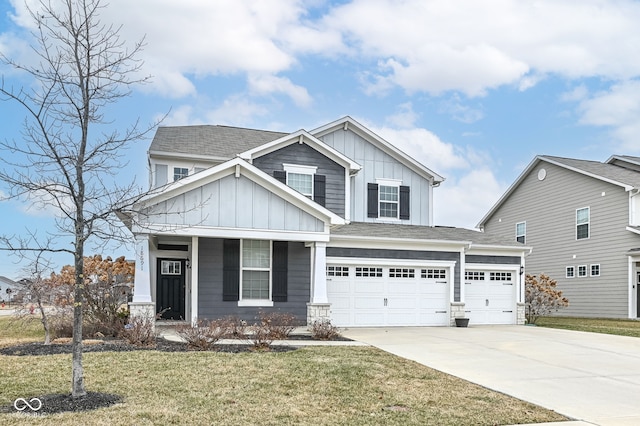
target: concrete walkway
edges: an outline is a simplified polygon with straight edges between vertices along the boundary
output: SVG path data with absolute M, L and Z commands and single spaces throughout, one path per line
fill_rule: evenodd
M 444 327 L 352 328 L 343 333 L 346 337 L 370 344 L 386 351 L 481 385 L 556 411 L 579 422 L 563 423 L 563 425 L 592 424 L 604 426 L 623 426 L 640 425 L 640 339 L 635 338 L 522 326 L 476 326 L 467 328 Z

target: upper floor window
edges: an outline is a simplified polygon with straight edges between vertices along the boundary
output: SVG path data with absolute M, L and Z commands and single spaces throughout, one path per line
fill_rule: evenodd
M 188 168 L 184 168 L 174 167 L 174 174 L 173 181 L 175 181 L 179 180 L 188 176 Z
M 326 176 L 316 174 L 318 168 L 314 166 L 297 165 L 293 164 L 283 164 L 283 170 L 275 170 L 272 175 L 283 183 L 307 197 L 315 201 L 320 205 L 325 206 L 325 197 Z
M 367 217 L 372 218 L 395 219 L 408 220 L 410 215 L 410 194 L 408 186 L 402 186 L 400 181 L 385 179 L 377 179 L 376 183 L 368 183 Z
M 585 239 L 589 238 L 590 211 L 589 207 L 578 209 L 576 211 L 576 239 Z
M 516 241 L 524 244 L 526 239 L 526 222 L 521 222 L 516 224 Z

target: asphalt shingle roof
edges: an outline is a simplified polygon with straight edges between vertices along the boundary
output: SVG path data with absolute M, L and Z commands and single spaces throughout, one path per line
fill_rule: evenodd
M 181 126 L 159 127 L 150 146 L 150 152 L 167 152 L 179 154 L 202 155 L 230 159 L 240 153 L 280 138 L 287 135 L 287 133 L 214 125 L 197 125 L 193 126 Z
M 640 173 L 629 169 L 606 163 L 595 161 L 574 159 L 561 157 L 547 156 L 540 156 L 540 158 L 547 159 L 585 172 L 590 174 L 599 176 L 606 179 L 611 180 L 638 188 L 640 188 Z
M 388 238 L 447 241 L 469 241 L 475 244 L 520 247 L 525 246 L 515 241 L 502 238 L 482 232 L 461 228 L 441 226 L 425 226 L 394 224 L 354 222 L 349 224 L 337 226 L 331 229 L 331 235 L 340 236 L 346 236 Z

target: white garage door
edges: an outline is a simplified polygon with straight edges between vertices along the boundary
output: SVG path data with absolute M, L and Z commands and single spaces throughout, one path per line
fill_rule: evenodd
M 465 275 L 465 308 L 466 314 L 470 319 L 470 325 L 477 324 L 516 324 L 515 274 L 511 272 L 497 271 L 482 271 L 466 270 Z
M 435 267 L 348 265 L 336 265 L 329 263 L 327 270 L 327 282 L 328 298 L 331 305 L 331 315 L 332 323 L 337 326 L 398 326 L 449 325 L 449 268 Z

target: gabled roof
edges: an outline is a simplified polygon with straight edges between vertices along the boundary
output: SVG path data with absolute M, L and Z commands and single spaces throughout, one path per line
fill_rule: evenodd
M 575 159 L 542 155 L 535 157 L 532 161 L 519 176 L 516 180 L 507 190 L 498 201 L 481 220 L 476 227 L 482 228 L 484 224 L 506 200 L 515 190 L 530 172 L 541 162 L 546 162 L 580 174 L 612 184 L 623 188 L 627 191 L 640 188 L 640 173 L 632 170 L 617 166 L 612 164 L 595 161 Z
M 200 187 L 205 184 L 233 174 L 245 176 L 299 208 L 312 215 L 333 224 L 344 224 L 345 220 L 331 211 L 321 206 L 295 190 L 260 170 L 243 159 L 237 157 L 223 163 L 166 185 L 157 191 L 145 197 L 138 203 L 141 208 L 157 204 Z
M 380 149 L 407 166 L 420 175 L 436 184 L 443 182 L 445 178 L 439 175 L 422 164 L 390 143 L 350 117 L 345 115 L 345 117 L 320 127 L 309 132 L 314 136 L 319 138 L 338 129 L 350 130 L 359 135 Z
M 287 133 L 214 125 L 196 125 L 192 126 L 182 126 L 160 127 L 157 130 L 149 149 L 150 155 L 159 155 L 168 154 L 172 155 L 181 154 L 192 157 L 205 157 L 219 159 L 230 159 L 243 152 L 285 136 Z
M 352 175 L 362 168 L 359 164 L 305 131 L 301 130 L 287 135 L 239 154 L 240 158 L 243 158 L 251 162 L 255 158 L 265 155 L 292 144 L 297 143 L 305 143 L 321 153 L 349 170 Z
M 530 248 L 518 242 L 482 232 L 461 228 L 442 226 L 427 226 L 392 224 L 360 222 L 352 222 L 344 225 L 333 227 L 331 231 L 332 237 L 368 237 L 372 239 L 415 240 L 422 242 L 446 242 L 457 243 L 466 245 L 511 248 L 526 251 Z

